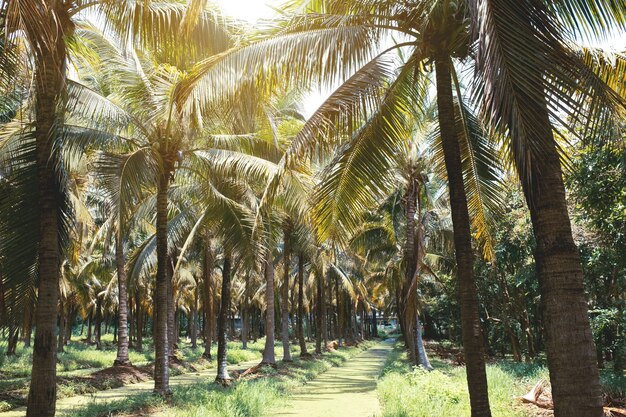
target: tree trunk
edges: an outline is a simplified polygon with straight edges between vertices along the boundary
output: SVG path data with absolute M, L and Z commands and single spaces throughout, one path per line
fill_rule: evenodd
M 176 309 L 176 304 L 174 298 L 173 279 L 174 265 L 176 261 L 175 257 L 171 256 L 168 256 L 167 267 L 167 324 L 168 335 L 167 337 L 168 343 L 167 347 L 168 351 L 168 355 L 171 359 L 175 357 L 176 343 L 176 325 L 175 321 Z
M 378 338 L 377 319 L 377 314 L 375 309 L 372 309 L 372 337 L 377 338 Z
M 283 280 L 281 288 L 281 336 L 283 348 L 283 362 L 291 362 L 292 360 L 290 351 L 289 328 L 289 279 L 291 250 L 290 245 L 289 226 L 286 224 L 284 231 L 284 250 L 283 263 L 284 269 Z
M 95 310 L 96 308 L 95 317 L 95 330 L 94 328 L 95 336 L 95 341 L 96 349 L 101 350 L 101 343 L 102 321 L 102 302 L 100 296 L 96 300 Z
M 330 270 L 329 268 L 326 277 L 328 284 L 328 296 L 326 306 L 326 312 L 328 320 L 329 327 L 329 331 L 327 336 L 333 341 L 336 337 L 336 324 L 334 321 L 334 315 L 332 307 L 332 303 L 333 299 L 332 294 L 332 286 L 333 288 L 332 279 L 330 274 Z M 328 341 L 325 339 L 326 343 Z
M 465 355 L 472 416 L 477 417 L 491 416 L 488 394 L 483 342 L 481 331 L 477 289 L 475 284 L 473 266 L 473 256 L 470 225 L 466 194 L 465 192 L 459 141 L 456 130 L 451 80 L 451 61 L 447 58 L 436 60 L 436 77 L 438 116 L 444 157 L 448 179 L 452 222 L 453 226 L 459 297 L 461 312 L 462 336 Z
M 274 348 L 275 334 L 275 330 L 274 305 L 275 301 L 274 292 L 274 269 L 271 249 L 268 248 L 266 256 L 265 267 L 266 291 L 266 312 L 265 325 L 266 339 L 263 353 L 262 364 L 265 364 L 275 366 L 276 364 Z
M 24 346 L 25 348 L 29 348 L 31 344 L 32 324 L 32 313 L 30 309 L 31 308 L 29 308 L 26 314 L 25 321 L 26 319 L 24 330 Z
M 161 396 L 169 396 L 171 393 L 169 385 L 168 319 L 169 285 L 170 278 L 168 270 L 168 238 L 167 234 L 168 212 L 168 193 L 171 170 L 164 166 L 164 172 L 160 173 L 157 194 L 157 229 L 156 233 L 157 253 L 157 268 L 155 294 L 154 323 L 153 328 L 155 352 L 155 380 L 154 393 Z
M 122 233 L 119 229 L 116 236 L 115 251 L 118 282 L 118 307 L 119 311 L 118 316 L 117 343 L 117 355 L 113 366 L 126 365 L 130 365 L 129 353 L 128 326 L 128 304 L 127 283 L 125 267 L 125 258 Z M 118 222 L 118 228 L 122 227 L 120 223 L 121 219 Z
M 432 370 L 433 368 L 430 362 L 424 345 L 423 338 L 423 326 L 418 316 L 416 319 L 417 324 L 416 328 L 417 330 L 416 335 L 417 343 L 418 363 L 427 370 Z
M 419 360 L 416 343 L 417 339 L 416 330 L 417 306 L 417 290 L 415 282 L 418 265 L 416 242 L 416 222 L 415 218 L 417 211 L 417 201 L 419 192 L 419 184 L 417 178 L 417 174 L 413 168 L 409 176 L 405 198 L 406 237 L 404 249 L 404 254 L 406 266 L 402 292 L 402 298 L 401 313 L 403 332 L 409 360 L 413 365 L 419 365 Z
M 241 310 L 241 318 L 242 320 L 241 333 L 242 349 L 247 349 L 248 338 L 249 328 L 249 319 L 250 321 L 249 312 L 249 301 L 250 279 L 250 273 L 246 274 L 244 293 L 243 295 L 244 297 L 243 304 Z
M 531 216 L 536 243 L 535 258 L 540 288 L 547 357 L 554 403 L 555 417 L 602 416 L 602 396 L 596 359 L 596 353 L 588 317 L 588 307 L 584 291 L 582 268 L 577 247 L 574 242 L 568 213 L 559 155 L 553 135 L 545 103 L 538 105 L 542 111 L 541 124 L 536 130 L 543 133 L 534 140 L 541 145 L 541 158 L 530 162 L 520 162 L 522 156 L 516 156 L 517 168 Z M 533 113 L 533 121 L 538 118 L 536 109 L 523 109 Z
M 198 296 L 199 284 L 197 281 L 194 290 L 194 298 L 190 315 L 188 329 L 191 342 L 191 346 L 195 349 L 197 346 L 197 334 L 198 312 Z
M 326 336 L 326 320 L 324 312 L 324 299 L 323 278 L 322 274 L 316 272 L 315 276 L 316 280 L 317 291 L 316 316 L 316 339 L 315 354 L 322 354 L 322 343 Z
M 19 338 L 19 327 L 11 325 L 9 328 L 9 332 L 7 342 L 7 347 L 6 356 L 15 356 L 18 342 Z
M 226 336 L 227 328 L 227 322 L 230 308 L 231 272 L 231 260 L 229 254 L 225 254 L 224 263 L 222 271 L 222 280 L 221 303 L 218 319 L 218 349 L 217 358 L 218 364 L 216 380 L 215 381 L 222 384 L 228 384 L 231 379 L 228 373 L 227 366 L 227 340 Z
M 64 348 L 66 319 L 64 298 L 62 295 L 59 300 L 59 331 L 57 339 L 57 352 L 64 352 Z
M 301 353 L 301 357 L 307 357 L 311 355 L 307 351 L 306 343 L 304 335 L 303 320 L 304 322 L 304 255 L 300 252 L 298 259 L 298 305 L 297 330 L 300 349 Z
M 137 292 L 135 297 L 135 301 L 136 309 L 135 307 L 136 325 L 136 338 L 135 349 L 140 352 L 143 350 L 142 341 L 143 343 L 143 338 L 144 314 L 141 308 L 139 291 Z
M 204 297 L 203 307 L 205 311 L 206 319 L 204 327 L 204 332 L 205 350 L 202 356 L 211 362 L 212 329 L 213 323 L 213 305 L 212 282 L 211 283 L 213 268 L 213 254 L 211 248 L 210 236 L 209 238 L 208 234 L 205 238 L 204 246 L 203 273 Z
M 87 343 L 90 344 L 92 343 L 92 337 L 93 331 L 92 333 L 93 322 L 92 315 L 93 317 L 93 312 L 90 312 L 88 316 L 88 327 L 86 339 Z
M 56 393 L 56 341 L 55 334 L 60 273 L 59 208 L 59 185 L 53 153 L 53 140 L 57 129 L 61 128 L 62 120 L 57 114 L 58 105 L 65 87 L 66 69 L 66 53 L 64 38 L 71 35 L 71 28 L 62 28 L 60 22 L 68 18 L 64 3 L 58 0 L 45 2 L 51 8 L 41 7 L 34 8 L 37 15 L 31 17 L 31 21 L 45 22 L 51 29 L 52 33 L 41 33 L 39 24 L 32 28 L 26 19 L 26 26 L 27 37 L 35 44 L 35 72 L 34 77 L 36 93 L 35 110 L 35 138 L 37 177 L 37 193 L 35 197 L 39 209 L 38 270 L 38 293 L 35 315 L 35 329 L 30 388 L 27 403 L 27 417 L 50 417 L 55 415 Z

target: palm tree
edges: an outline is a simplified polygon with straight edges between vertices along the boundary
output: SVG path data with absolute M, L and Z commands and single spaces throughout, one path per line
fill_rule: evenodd
M 605 111 L 624 104 L 623 90 L 619 86 L 620 98 L 608 87 L 617 87 L 615 80 L 624 77 L 618 66 L 606 65 L 602 58 L 585 59 L 596 54 L 574 47 L 576 39 L 571 39 L 570 33 L 582 37 L 603 35 L 607 28 L 626 29 L 626 11 L 622 5 L 612 2 L 579 1 L 567 0 L 552 2 L 521 2 L 515 5 L 504 2 L 484 2 L 470 0 L 472 24 L 477 37 L 476 73 L 484 82 L 483 109 L 492 126 L 509 132 L 509 157 L 515 164 L 531 216 L 536 243 L 535 258 L 540 286 L 546 335 L 546 348 L 556 416 L 601 416 L 603 412 L 599 378 L 583 283 L 583 275 L 578 250 L 574 242 L 566 203 L 561 164 L 561 150 L 555 138 L 556 120 L 577 136 L 576 125 L 581 122 L 591 126 L 601 126 Z
M 64 221 L 68 208 L 63 202 L 62 180 L 57 173 L 60 156 L 53 149 L 63 122 L 60 110 L 63 106 L 63 92 L 65 87 L 67 50 L 65 39 L 72 35 L 74 27 L 71 17 L 74 2 L 50 1 L 41 2 L 24 2 L 15 7 L 13 3 L 2 1 L 0 5 L 2 11 L 4 35 L 9 44 L 23 40 L 28 46 L 28 52 L 33 61 L 34 125 L 26 153 L 23 145 L 22 180 L 32 176 L 30 206 L 32 231 L 21 229 L 22 238 L 33 238 L 29 245 L 38 249 L 26 250 L 10 246 L 28 242 L 7 241 L 4 246 L 7 252 L 24 257 L 23 261 L 31 266 L 13 276 L 25 278 L 23 271 L 36 271 L 38 278 L 37 306 L 35 316 L 35 336 L 31 385 L 29 393 L 27 416 L 53 416 L 56 397 L 56 345 L 55 335 L 61 256 L 59 249 L 64 247 L 67 225 Z M 7 275 L 12 274 L 12 265 L 6 264 L 3 269 Z M 25 281 L 33 282 L 34 276 L 26 277 Z M 10 59 L 3 53 L 3 60 Z

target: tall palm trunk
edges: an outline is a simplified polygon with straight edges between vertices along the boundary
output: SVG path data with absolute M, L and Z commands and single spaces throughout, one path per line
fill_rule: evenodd
M 155 383 L 154 392 L 159 395 L 166 396 L 170 395 L 169 378 L 168 337 L 168 282 L 169 278 L 168 269 L 168 242 L 167 237 L 168 193 L 170 178 L 170 170 L 164 168 L 164 172 L 160 173 L 157 194 L 157 214 L 156 218 L 157 224 L 156 238 L 157 250 L 156 299 L 154 325 L 155 367 Z
M 139 295 L 139 291 L 137 291 L 135 297 L 135 303 L 136 309 L 135 307 L 136 331 L 135 329 L 136 337 L 135 350 L 141 352 L 143 349 L 142 343 L 143 341 L 143 313 L 140 302 L 141 298 Z
M 413 169 L 409 176 L 405 197 L 406 237 L 404 250 L 404 254 L 406 266 L 402 294 L 403 300 L 401 308 L 402 325 L 404 333 L 404 337 L 410 362 L 415 365 L 419 365 L 416 342 L 417 292 L 415 284 L 415 276 L 417 269 L 416 232 L 416 223 L 415 218 L 417 210 L 417 201 L 419 190 L 418 183 L 416 177 L 416 173 Z
M 167 336 L 168 344 L 167 346 L 169 359 L 175 359 L 176 342 L 177 337 L 176 318 L 176 304 L 174 299 L 173 278 L 174 267 L 176 260 L 173 256 L 168 256 L 167 261 L 167 324 L 168 338 Z
M 271 249 L 268 248 L 266 256 L 265 268 L 266 290 L 266 312 L 265 325 L 266 339 L 263 353 L 262 364 L 265 364 L 275 366 L 276 362 L 274 349 L 275 333 L 275 313 L 274 274 L 274 269 Z
M 210 241 L 210 237 L 207 235 L 205 239 L 203 270 L 204 303 L 205 319 L 204 330 L 205 350 L 203 354 L 204 358 L 210 361 L 212 359 L 211 354 L 212 337 L 213 315 L 213 306 L 212 283 L 211 281 L 213 268 L 213 256 Z
M 59 328 L 57 344 L 57 352 L 64 352 L 66 325 L 67 320 L 66 315 L 66 309 L 65 300 L 63 296 L 59 296 Z
M 326 320 L 324 308 L 324 297 L 323 278 L 322 274 L 316 272 L 315 276 L 316 278 L 316 290 L 317 294 L 316 313 L 316 337 L 315 354 L 322 354 L 322 342 L 326 337 Z
M 123 244 L 123 239 L 119 230 L 116 237 L 115 251 L 118 282 L 118 318 L 117 355 L 113 366 L 124 365 L 130 365 L 129 353 L 128 326 L 128 304 L 127 283 L 125 267 L 125 258 Z
M 479 417 L 491 416 L 488 394 L 483 341 L 480 322 L 478 295 L 474 277 L 473 264 L 474 258 L 472 248 L 470 223 L 462 170 L 459 141 L 455 127 L 454 105 L 452 92 L 451 63 L 448 57 L 436 60 L 436 79 L 438 114 L 443 151 L 448 178 L 451 212 L 453 226 L 459 297 L 461 311 L 462 337 L 465 355 L 472 416 Z
M 189 317 L 188 331 L 191 343 L 192 348 L 196 349 L 197 345 L 197 334 L 198 312 L 198 294 L 199 290 L 198 287 L 199 283 L 197 281 L 194 290 L 194 299 L 192 305 L 191 311 Z
M 218 364 L 216 380 L 215 381 L 222 384 L 227 384 L 231 379 L 227 370 L 227 336 L 226 338 L 228 314 L 230 307 L 231 273 L 231 263 L 230 254 L 226 253 L 225 255 L 222 273 L 221 305 L 218 318 L 218 349 L 217 358 Z
M 298 257 L 298 305 L 297 309 L 298 314 L 297 321 L 297 334 L 301 353 L 301 357 L 307 357 L 311 355 L 307 351 L 306 343 L 304 333 L 303 323 L 304 319 L 304 256 L 301 252 Z M 309 325 L 310 328 L 310 322 Z
M 35 87 L 36 91 L 35 114 L 35 134 L 37 181 L 37 202 L 39 210 L 38 273 L 38 296 L 35 314 L 35 329 L 31 379 L 27 405 L 27 417 L 43 417 L 54 416 L 56 401 L 56 341 L 55 334 L 60 273 L 59 210 L 58 201 L 59 187 L 53 155 L 53 144 L 51 139 L 62 121 L 57 114 L 57 108 L 65 86 L 65 71 L 66 51 L 64 41 L 64 28 L 60 27 L 59 14 L 66 15 L 62 1 L 50 1 L 45 4 L 51 10 L 44 10 L 44 6 L 35 8 L 42 16 L 33 16 L 33 21 L 39 19 L 46 22 L 54 33 L 41 33 L 35 28 L 27 27 L 27 36 L 36 47 Z
M 241 329 L 241 333 L 242 349 L 247 349 L 248 338 L 249 328 L 249 301 L 250 279 L 250 274 L 246 274 L 245 285 L 243 297 L 244 297 L 243 303 L 241 311 L 241 318 L 242 322 Z
M 376 309 L 372 309 L 372 337 L 376 338 L 378 337 L 377 320 L 377 316 Z
M 289 278 L 291 254 L 290 241 L 289 232 L 290 234 L 289 225 L 286 225 L 284 231 L 284 250 L 283 263 L 284 269 L 283 280 L 281 288 L 281 336 L 283 348 L 283 362 L 291 362 L 292 360 L 290 351 L 289 330 Z
M 531 216 L 536 243 L 535 260 L 540 287 L 547 356 L 556 417 L 598 417 L 603 415 L 601 390 L 594 343 L 588 317 L 588 307 L 584 291 L 582 269 L 578 250 L 574 242 L 568 213 L 560 162 L 545 104 L 541 103 L 537 108 L 543 108 L 541 125 L 536 128 L 541 134 L 536 143 L 541 143 L 541 158 L 532 161 L 528 166 L 517 164 L 520 178 Z M 526 111 L 537 113 L 536 108 Z

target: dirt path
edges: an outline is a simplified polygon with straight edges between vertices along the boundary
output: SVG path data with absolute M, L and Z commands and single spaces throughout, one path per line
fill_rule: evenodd
M 335 416 L 368 417 L 374 416 L 380 411 L 378 398 L 376 394 L 377 378 L 388 354 L 392 349 L 393 341 L 387 341 L 373 347 L 354 358 L 344 365 L 329 370 L 304 386 L 301 391 L 290 397 L 289 405 L 273 414 L 273 416 L 296 417 L 320 417 Z
M 86 395 L 80 395 L 56 400 L 56 416 L 69 416 L 77 408 L 81 408 L 91 403 L 105 403 L 118 400 L 122 400 L 130 396 L 148 392 L 151 392 L 154 387 L 154 381 L 150 380 L 144 382 L 128 385 L 121 387 Z M 170 378 L 170 386 L 185 385 L 209 381 L 214 379 L 216 370 L 214 365 L 202 371 L 187 373 Z M 22 407 L 6 412 L 0 413 L 0 417 L 24 417 L 26 414 L 26 408 Z M 235 365 L 229 366 L 228 370 L 243 370 L 258 364 L 259 360 L 256 360 Z

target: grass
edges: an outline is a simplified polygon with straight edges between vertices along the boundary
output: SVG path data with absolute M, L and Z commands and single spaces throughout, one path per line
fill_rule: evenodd
M 57 374 L 61 379 L 58 385 L 58 398 L 63 398 L 83 394 L 95 392 L 96 388 L 77 377 L 86 376 L 98 370 L 112 366 L 116 356 L 116 346 L 113 342 L 113 334 L 103 334 L 101 340 L 101 349 L 97 350 L 95 346 L 82 342 L 79 336 L 74 336 L 73 340 L 57 357 Z M 15 356 L 7 357 L 4 353 L 2 347 L 6 347 L 6 342 L 0 342 L 0 412 L 19 406 L 24 405 L 29 386 L 32 363 L 32 347 L 24 348 L 22 343 L 19 344 Z M 239 341 L 228 342 L 227 359 L 230 364 L 236 364 L 261 359 L 264 346 L 264 339 L 259 339 L 255 343 L 249 342 L 247 350 L 242 349 Z M 200 359 L 205 349 L 201 342 L 194 350 L 188 342 L 182 341 L 179 346 L 178 355 L 184 361 L 192 364 L 199 369 L 214 365 Z M 131 349 L 129 354 L 132 364 L 141 366 L 153 361 L 154 355 L 152 342 L 150 338 L 145 338 L 142 353 Z M 282 346 L 277 342 L 276 349 L 278 357 L 282 356 Z M 298 345 L 291 345 L 293 355 L 300 351 Z M 182 373 L 181 369 L 172 369 L 171 376 Z M 217 345 L 213 344 L 212 349 L 213 356 L 217 355 Z
M 435 371 L 427 372 L 420 368 L 411 368 L 402 349 L 397 344 L 384 366 L 378 386 L 378 391 L 383 409 L 382 417 L 430 417 L 471 415 L 467 387 L 465 368 L 453 365 L 435 358 L 430 358 Z M 540 378 L 549 381 L 548 370 L 544 363 L 518 363 L 511 360 L 501 360 L 487 365 L 487 374 L 491 409 L 494 416 L 505 417 L 523 417 L 531 415 L 526 407 L 522 406 L 515 398 L 528 392 Z M 610 371 L 601 371 L 602 390 L 617 397 L 623 396 L 626 389 L 626 375 L 617 375 Z
M 280 363 L 277 369 L 265 368 L 254 378 L 233 383 L 230 387 L 223 387 L 209 381 L 202 383 L 185 386 L 176 386 L 173 391 L 172 400 L 168 402 L 148 394 L 132 396 L 124 400 L 106 403 L 93 403 L 75 413 L 76 417 L 121 415 L 128 414 L 135 415 L 139 412 L 175 417 L 192 416 L 210 416 L 259 417 L 272 415 L 272 410 L 284 404 L 287 394 L 300 388 L 303 384 L 331 367 L 340 365 L 370 346 L 370 343 L 364 343 L 357 347 L 343 348 L 334 352 L 327 352 L 320 359 L 303 361 L 294 356 L 294 362 L 288 365 Z
M 465 368 L 451 365 L 435 358 L 430 358 L 435 371 L 428 372 L 420 368 L 411 368 L 406 359 L 406 355 L 399 346 L 395 347 L 385 366 L 377 388 L 383 409 L 382 417 L 419 417 L 462 416 L 471 414 L 466 379 Z M 513 398 L 527 392 L 537 380 L 548 377 L 547 369 L 542 366 L 524 363 L 503 362 L 487 365 L 487 374 L 489 389 L 489 397 L 493 415 L 501 417 L 519 417 L 528 416 L 527 411 Z

